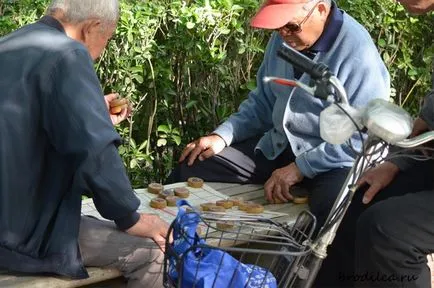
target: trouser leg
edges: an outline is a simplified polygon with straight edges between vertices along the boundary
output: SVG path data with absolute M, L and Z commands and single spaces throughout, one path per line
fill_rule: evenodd
M 192 166 L 188 166 L 185 161 L 177 166 L 172 172 L 166 180 L 166 184 L 185 181 L 190 177 L 199 177 L 209 182 L 241 183 L 246 184 L 248 183 L 261 184 L 265 183 L 275 169 L 285 166 L 294 161 L 294 156 L 289 148 L 275 160 L 268 160 L 259 150 L 256 154 L 254 150 L 260 138 L 254 137 L 242 142 L 234 144 L 225 148 L 218 154 L 203 161 L 196 160 Z
M 309 192 L 309 206 L 310 210 L 315 216 L 317 220 L 317 231 L 323 225 L 338 195 L 350 169 L 348 168 L 343 168 L 339 169 L 334 169 L 324 173 L 318 175 L 312 179 L 305 179 L 301 185 L 307 188 Z
M 163 268 L 164 254 L 152 239 L 148 239 L 132 236 L 117 229 L 114 223 L 106 221 L 102 221 L 91 217 L 83 216 L 80 224 L 79 243 L 81 254 L 85 266 L 117 268 L 128 281 L 128 287 L 135 288 L 143 287 L 152 288 L 163 287 Z
M 352 287 L 355 273 L 354 269 L 356 224 L 360 215 L 368 208 L 374 204 L 394 196 L 398 196 L 406 194 L 413 191 L 420 191 L 432 188 L 432 175 L 433 163 L 432 162 L 422 162 L 416 167 L 398 175 L 394 181 L 385 189 L 379 192 L 370 204 L 366 205 L 362 203 L 362 199 L 367 187 L 363 187 L 356 192 L 354 196 L 351 204 L 340 225 L 333 242 L 327 251 L 327 256 L 318 275 L 316 283 L 316 287 Z
M 431 287 L 430 271 L 427 265 L 427 255 L 434 252 L 434 190 L 427 190 L 398 197 L 394 197 L 376 204 L 365 211 L 360 217 L 357 225 L 356 242 L 356 280 L 357 286 L 366 287 Z

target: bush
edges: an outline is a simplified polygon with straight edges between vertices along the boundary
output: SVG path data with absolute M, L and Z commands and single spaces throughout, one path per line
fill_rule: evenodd
M 236 110 L 240 103 L 255 86 L 255 75 L 260 63 L 269 32 L 250 29 L 248 23 L 257 8 L 258 0 L 199 0 L 131 1 L 123 0 L 122 13 L 116 34 L 103 56 L 95 65 L 105 92 L 115 91 L 128 98 L 134 103 L 135 109 L 130 121 L 121 125 L 119 131 L 125 142 L 120 151 L 134 186 L 139 188 L 145 182 L 162 180 L 167 176 L 184 145 L 194 139 L 209 132 Z M 402 105 L 413 113 L 417 113 L 420 101 L 430 86 L 430 69 L 433 59 L 432 15 L 415 18 L 407 18 L 402 7 L 390 0 L 348 0 L 338 1 L 341 7 L 367 27 L 378 46 L 392 76 L 395 102 Z M 27 23 L 31 23 L 42 15 L 48 0 L 32 0 L 10 1 L 0 0 L 0 35 L 5 34 Z

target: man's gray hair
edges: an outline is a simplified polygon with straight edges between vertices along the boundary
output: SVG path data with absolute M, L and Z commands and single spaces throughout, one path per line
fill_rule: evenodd
M 85 20 L 90 19 L 97 19 L 105 22 L 114 23 L 118 21 L 119 15 L 119 0 L 52 0 L 47 10 L 47 14 L 50 15 L 54 14 L 60 9 L 63 13 L 65 18 L 64 21 L 71 23 L 79 23 Z

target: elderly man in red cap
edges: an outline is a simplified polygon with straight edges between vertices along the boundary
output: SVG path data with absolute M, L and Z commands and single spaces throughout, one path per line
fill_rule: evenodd
M 257 74 L 257 88 L 249 93 L 248 98 L 240 105 L 239 110 L 217 128 L 214 132 L 187 145 L 180 158 L 180 164 L 169 177 L 168 182 L 184 181 L 191 176 L 198 176 L 210 181 L 264 184 L 265 196 L 269 202 L 287 202 L 293 199 L 291 188 L 295 186 L 303 187 L 308 191 L 310 209 L 316 215 L 319 225 L 323 223 L 355 158 L 355 154 L 348 144 L 334 145 L 327 143 L 320 137 L 319 120 L 320 112 L 330 104 L 313 97 L 301 89 L 281 86 L 276 83 L 263 83 L 264 76 L 274 76 L 297 80 L 309 85 L 310 77 L 278 57 L 277 52 L 284 42 L 316 61 L 325 63 L 342 82 L 348 94 L 351 105 L 358 107 L 364 106 L 374 98 L 389 99 L 389 74 L 368 32 L 354 19 L 336 6 L 334 2 L 323 0 L 267 0 L 250 23 L 254 27 L 275 31 L 268 43 L 262 64 Z M 361 147 L 360 135 L 353 135 L 352 142 L 355 147 Z

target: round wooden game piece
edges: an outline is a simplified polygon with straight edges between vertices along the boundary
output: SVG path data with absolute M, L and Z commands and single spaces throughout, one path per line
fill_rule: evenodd
M 110 109 L 110 113 L 113 114 L 118 114 L 124 109 L 128 108 L 128 105 L 121 105 L 123 106 L 119 106 L 111 107 Z
M 233 228 L 234 228 L 234 222 L 232 221 L 218 221 L 216 224 L 217 228 L 221 230 L 229 230 Z
M 154 208 L 159 209 L 163 209 L 167 207 L 167 203 L 165 199 L 159 198 L 153 198 L 155 199 L 151 199 L 150 204 L 151 207 Z
M 244 201 L 242 197 L 233 197 L 229 198 L 230 202 L 231 200 L 233 204 L 233 206 L 239 206 L 240 203 Z
M 210 209 L 207 211 L 214 212 L 224 212 L 227 210 L 224 207 L 220 206 L 213 205 L 215 206 L 211 206 L 207 207 Z
M 161 191 L 158 196 L 159 197 L 164 199 L 168 199 L 166 198 L 170 196 L 175 196 L 174 191 L 171 189 L 167 189 L 162 191 Z
M 209 211 L 209 208 L 212 207 L 217 206 L 213 203 L 203 203 L 201 204 L 200 205 L 201 209 L 204 211 Z
M 200 178 L 196 177 L 191 177 L 187 179 L 188 186 L 195 188 L 201 188 L 203 186 L 204 182 L 204 180 Z
M 264 207 L 262 205 L 258 204 L 250 204 L 252 205 L 248 205 L 246 209 L 246 212 L 250 214 L 258 214 L 263 213 L 264 209 Z
M 283 204 L 286 203 L 281 200 L 277 198 L 273 199 L 273 204 Z
M 242 211 L 246 211 L 247 207 L 250 205 L 255 204 L 254 202 L 250 201 L 242 201 L 244 202 L 240 202 L 238 206 L 238 209 Z
M 110 107 L 116 107 L 126 105 L 128 104 L 128 100 L 125 98 L 118 98 L 113 100 L 109 103 Z
M 177 203 L 177 202 L 179 199 L 179 197 L 175 196 L 167 196 L 165 199 L 167 203 L 167 206 L 172 207 L 176 207 Z
M 150 183 L 148 186 L 148 192 L 149 192 L 153 194 L 158 194 L 162 191 L 163 191 L 164 186 L 158 183 Z
M 225 209 L 229 209 L 233 207 L 234 204 L 233 203 L 231 200 L 219 200 L 217 201 L 216 202 L 216 206 L 221 206 L 225 208 Z
M 293 202 L 295 204 L 304 204 L 308 202 L 308 197 L 294 197 Z
M 125 98 L 121 98 L 113 100 L 110 103 L 110 110 L 111 114 L 117 114 L 121 112 L 122 110 L 123 109 L 128 108 L 128 100 Z
M 188 198 L 190 193 L 188 189 L 184 187 L 177 187 L 179 188 L 174 188 L 174 192 L 175 196 L 177 196 L 181 198 Z

